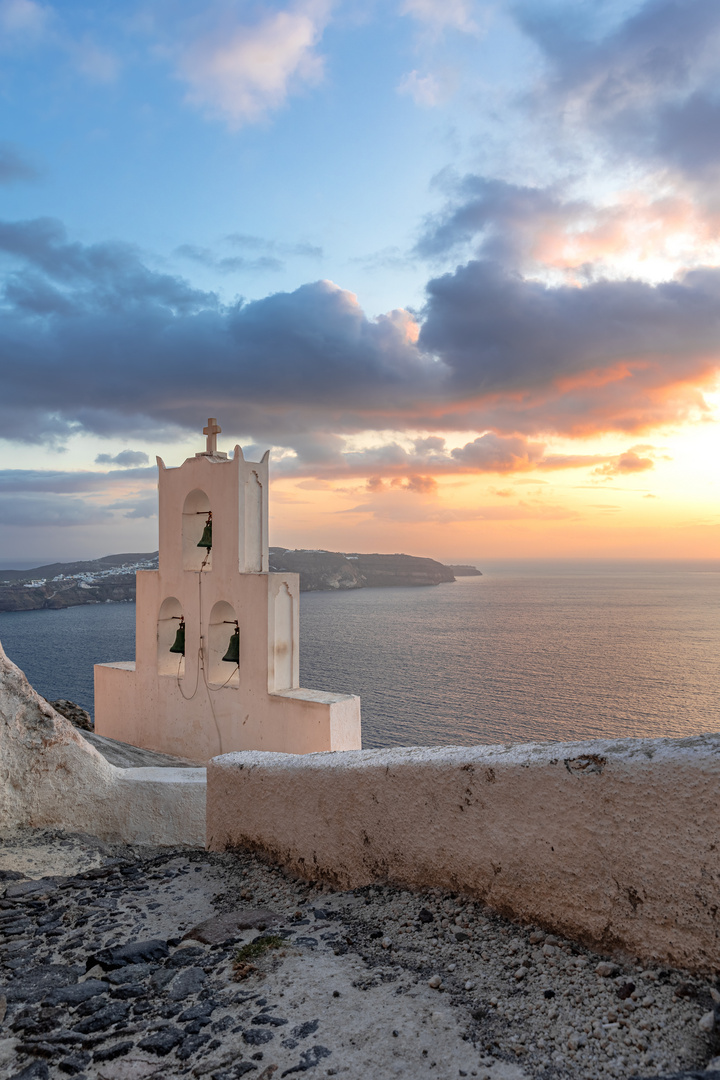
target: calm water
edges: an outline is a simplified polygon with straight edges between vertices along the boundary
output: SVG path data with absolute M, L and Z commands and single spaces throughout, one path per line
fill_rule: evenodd
M 644 565 L 568 566 L 517 564 L 483 564 L 484 575 L 433 588 L 365 590 L 345 593 L 307 593 L 301 597 L 301 682 L 306 686 L 361 694 L 365 746 L 463 744 L 630 735 L 687 735 L 720 730 L 720 569 Z M 92 710 L 92 663 L 134 658 L 134 604 L 111 604 L 44 612 L 0 613 L 0 642 L 41 693 L 50 698 L 67 697 Z

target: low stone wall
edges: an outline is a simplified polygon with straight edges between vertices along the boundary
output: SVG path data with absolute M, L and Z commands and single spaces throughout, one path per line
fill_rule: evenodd
M 325 879 L 344 889 L 382 880 L 419 888 L 435 886 L 471 894 L 506 916 L 572 937 L 605 953 L 624 952 L 651 964 L 666 963 L 700 971 L 720 971 L 720 734 L 679 740 L 633 740 L 468 748 L 415 748 L 298 756 L 256 752 L 234 753 L 214 759 L 208 766 L 208 847 L 214 851 L 235 847 L 256 851 L 310 879 Z
M 80 733 L 29 685 L 24 675 L 6 656 L 0 646 L 0 833 L 6 835 L 24 827 L 48 827 L 88 833 L 104 839 L 147 844 L 201 846 L 205 840 L 205 768 L 115 768 Z

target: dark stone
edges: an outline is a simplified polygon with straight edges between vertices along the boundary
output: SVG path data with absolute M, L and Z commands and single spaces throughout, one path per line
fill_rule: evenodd
M 211 1002 L 202 1002 L 185 1010 L 179 1017 L 179 1021 L 192 1021 L 203 1018 L 209 1017 L 217 1006 Z
M 205 972 L 201 968 L 191 967 L 183 970 L 176 974 L 168 989 L 168 996 L 170 1000 L 181 1001 L 200 992 L 206 980 Z
M 22 1054 L 48 1058 L 56 1057 L 57 1047 L 45 1042 L 38 1042 L 32 1043 L 22 1042 L 18 1044 L 17 1050 Z
M 420 922 L 425 923 L 429 923 L 434 921 L 434 915 L 427 908 L 423 907 L 418 914 L 418 918 Z
M 83 730 L 89 731 L 93 731 L 93 723 L 90 714 L 79 705 L 69 700 L 62 699 L 49 702 L 53 709 L 67 719 L 75 726 Z
M 0 870 L 0 881 L 11 881 L 24 880 L 25 876 L 23 873 L 11 870 Z
M 200 947 L 194 947 L 190 946 L 179 949 L 168 958 L 165 965 L 166 968 L 177 968 L 193 964 L 201 958 L 207 955 L 206 950 Z
M 89 979 L 84 982 L 71 986 L 57 988 L 49 991 L 44 998 L 44 1004 L 51 1005 L 69 1004 L 76 1005 L 105 993 L 109 988 L 106 982 L 94 979 Z
M 459 943 L 465 942 L 470 940 L 470 936 L 464 931 L 457 930 L 453 932 L 456 940 Z
M 115 985 L 121 985 L 130 982 L 137 982 L 141 979 L 145 978 L 158 970 L 154 965 L 143 963 L 115 970 L 108 973 L 107 978 L 108 982 Z M 167 982 L 173 976 L 168 975 Z
M 283 1077 L 296 1073 L 306 1071 L 317 1066 L 322 1059 L 331 1056 L 331 1051 L 323 1046 L 317 1045 L 301 1053 L 299 1064 L 284 1071 L 280 1076 Z
M 291 1033 L 294 1038 L 300 1040 L 306 1038 L 317 1031 L 319 1024 L 319 1019 L 308 1021 L 294 1028 Z
M 250 1020 L 253 1025 L 266 1025 L 275 1027 L 279 1027 L 287 1024 L 289 1020 L 265 1014 L 260 1014 Z
M 90 1017 L 75 1025 L 77 1031 L 87 1034 L 104 1030 L 121 1021 L 126 1019 L 130 1011 L 130 1005 L 124 1002 L 115 1001 L 98 1010 Z
M 629 982 L 624 982 L 617 988 L 616 995 L 621 1000 L 625 1000 L 629 998 L 635 990 L 636 988 L 634 983 L 627 981 Z
M 80 1052 L 68 1056 L 58 1062 L 58 1066 L 60 1070 L 71 1075 L 75 1075 L 82 1072 L 90 1061 L 90 1054 L 85 1052 Z
M 226 941 L 235 939 L 241 931 L 249 929 L 265 929 L 282 921 L 277 914 L 268 909 L 239 908 L 237 910 L 208 919 L 194 927 L 184 935 L 185 939 L 193 939 L 209 944 L 220 944 Z
M 168 1026 L 157 1031 L 142 1040 L 138 1044 L 139 1048 L 143 1049 L 161 1056 L 165 1056 L 176 1046 L 183 1041 L 184 1037 L 183 1031 L 175 1027 Z
M 555 991 L 551 989 L 546 989 L 543 993 L 543 997 L 548 1000 L 553 998 L 555 995 Z
M 176 972 L 172 970 L 157 969 L 150 980 L 153 988 L 157 990 L 163 989 L 175 976 Z
M 146 994 L 146 989 L 142 984 L 134 983 L 127 983 L 113 990 L 111 996 L 115 999 L 125 1000 L 140 997 Z
M 134 942 L 115 948 L 105 948 L 89 959 L 87 966 L 88 970 L 97 963 L 106 969 L 112 969 L 121 968 L 131 964 L 138 964 L 161 960 L 167 957 L 169 952 L 166 940 L 153 939 L 148 941 Z
M 10 1076 L 8 1080 L 49 1080 L 49 1070 L 47 1065 L 43 1062 L 35 1061 L 30 1064 L 20 1071 Z
M 270 1042 L 274 1037 L 274 1033 L 266 1030 L 245 1030 L 243 1033 L 243 1040 L 249 1045 L 259 1046 Z
M 318 939 L 311 937 L 296 937 L 295 940 L 295 944 L 308 947 L 316 947 L 318 944 Z
M 56 987 L 69 985 L 75 983 L 82 969 L 63 965 L 46 964 L 42 967 L 28 974 L 24 978 L 16 979 L 5 988 L 5 995 L 8 1002 L 35 1003 L 41 1001 L 50 990 Z
M 234 1019 L 232 1015 L 228 1014 L 212 1024 L 212 1032 L 216 1034 L 224 1032 L 233 1025 Z M 209 1022 L 208 1018 L 203 1018 L 202 1020 L 198 1020 L 186 1028 L 186 1031 L 190 1031 L 194 1024 L 201 1025 L 205 1025 Z
M 369 936 L 371 940 L 380 939 L 383 935 L 383 930 L 374 930 L 370 932 Z
M 203 1034 L 193 1033 L 184 1039 L 183 1043 L 176 1052 L 177 1057 L 181 1060 L 186 1060 L 190 1057 L 209 1041 L 210 1037 L 208 1034 Z
M 65 882 L 65 878 L 50 877 L 37 880 L 25 880 L 13 882 L 8 885 L 5 893 L 6 899 L 18 899 L 37 894 L 44 894 L 58 887 L 60 881 Z
M 96 1051 L 93 1056 L 93 1062 L 96 1063 L 110 1061 L 126 1054 L 133 1048 L 134 1044 L 131 1040 L 126 1040 L 115 1044 L 109 1047 L 102 1049 Z
M 281 1045 L 285 1048 L 291 1050 L 295 1049 L 298 1045 L 298 1041 L 292 1038 L 286 1038 L 288 1039 L 282 1040 Z

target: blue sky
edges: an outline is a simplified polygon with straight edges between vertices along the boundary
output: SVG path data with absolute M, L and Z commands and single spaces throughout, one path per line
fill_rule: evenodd
M 274 541 L 292 546 L 403 548 L 422 554 L 569 553 L 626 554 L 655 554 L 708 555 L 717 543 L 717 442 L 720 216 L 716 193 L 720 160 L 720 8 L 714 0 L 526 0 L 408 0 L 379 4 L 318 0 L 297 3 L 181 2 L 82 4 L 0 0 L 0 289 L 0 559 L 76 557 L 155 546 L 153 454 L 175 464 L 194 449 L 207 415 L 219 416 L 226 442 L 273 449 Z

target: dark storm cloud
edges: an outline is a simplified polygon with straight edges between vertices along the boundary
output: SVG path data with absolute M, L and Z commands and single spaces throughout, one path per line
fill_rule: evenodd
M 594 282 L 582 288 L 566 286 L 552 287 L 507 272 L 487 261 L 474 261 L 428 283 L 428 300 L 419 340 L 420 347 L 440 355 L 452 373 L 451 380 L 458 394 L 481 395 L 536 390 L 557 380 L 611 367 L 620 362 L 638 363 L 637 373 L 625 382 L 625 391 L 632 394 L 633 385 L 660 386 L 704 373 L 717 364 L 720 338 L 720 270 L 689 272 L 683 280 L 652 285 L 635 280 Z
M 546 286 L 481 258 L 429 282 L 418 343 L 411 315 L 401 310 L 369 320 L 351 294 L 324 280 L 248 303 L 222 305 L 215 296 L 146 266 L 135 249 L 118 244 L 83 245 L 69 242 L 58 222 L 0 223 L 0 247 L 12 261 L 2 301 L 0 429 L 5 437 L 51 441 L 82 429 L 107 435 L 173 437 L 222 408 L 224 431 L 296 449 L 302 460 L 332 467 L 348 461 L 338 435 L 368 429 L 492 430 L 503 435 L 616 429 L 637 430 L 647 423 L 678 418 L 686 408 L 703 407 L 697 395 L 678 403 L 664 391 L 706 377 L 717 361 L 720 332 L 720 270 L 693 271 L 678 281 L 654 286 L 636 281 L 597 281 L 583 288 Z M 385 447 L 373 470 L 404 463 L 404 449 Z M 525 193 L 492 189 L 495 206 L 522 203 Z M 412 456 L 428 463 L 438 448 L 430 445 Z M 412 473 L 430 471 L 413 459 Z
M 0 185 L 7 185 L 19 182 L 37 180 L 41 174 L 39 169 L 24 155 L 20 149 L 3 141 L 0 145 Z
M 576 4 L 549 12 L 533 2 L 517 4 L 516 15 L 521 26 L 541 48 L 549 62 L 551 74 L 544 91 L 537 100 L 599 132 L 620 151 L 671 163 L 691 173 L 720 162 L 718 75 L 720 71 L 720 6 L 716 0 L 647 0 L 636 13 L 599 38 L 584 23 Z

